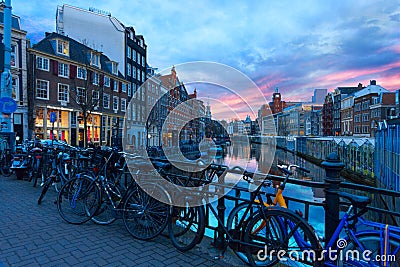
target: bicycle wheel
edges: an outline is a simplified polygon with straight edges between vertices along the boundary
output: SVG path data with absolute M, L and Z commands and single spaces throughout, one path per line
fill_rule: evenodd
M 311 266 L 321 266 L 322 263 L 317 261 L 320 255 L 322 249 L 313 229 L 305 220 L 290 210 L 275 207 L 273 208 L 267 208 L 258 213 L 249 221 L 244 234 L 244 249 L 251 266 L 272 266 L 280 261 L 284 262 L 284 266 L 299 266 L 299 263 Z
M 142 186 L 146 186 L 148 193 L 151 189 L 151 196 L 145 192 L 139 187 L 133 187 L 124 201 L 122 216 L 124 224 L 128 232 L 135 238 L 142 240 L 149 240 L 154 238 L 160 234 L 164 230 L 167 225 L 170 214 L 170 206 L 158 200 L 159 199 L 167 200 L 169 198 L 166 192 L 160 187 L 155 184 L 149 185 L 142 184 Z
M 55 176 L 49 176 L 46 180 L 43 186 L 43 188 L 40 196 L 37 203 L 39 204 L 37 205 L 40 205 L 45 195 L 52 184 L 55 178 Z
M 355 234 L 357 241 L 363 246 L 365 250 L 361 251 L 355 243 L 351 242 L 347 243 L 341 254 L 342 256 L 337 263 L 338 266 L 377 266 L 400 267 L 400 237 L 390 236 L 388 245 L 386 248 L 386 255 L 384 249 L 384 239 L 379 231 L 366 231 L 364 232 Z M 363 256 L 363 251 L 368 251 L 367 257 Z M 351 239 L 346 238 L 348 242 Z
M 168 230 L 170 238 L 175 248 L 181 251 L 187 251 L 191 249 L 196 245 L 201 242 L 204 235 L 205 229 L 205 212 L 203 206 L 199 206 L 197 207 L 174 207 L 168 224 Z
M 34 160 L 32 168 L 33 168 L 32 173 L 32 183 L 33 187 L 36 187 L 39 174 L 40 174 L 39 166 L 40 162 L 38 159 L 34 158 Z
M 83 176 L 83 177 L 76 178 L 69 181 L 62 187 L 58 195 L 57 203 L 57 207 L 60 215 L 66 222 L 73 224 L 81 224 L 86 222 L 94 216 L 100 205 L 101 197 L 101 192 L 96 184 L 92 179 Z
M 239 234 L 243 233 L 246 227 L 248 222 L 254 215 L 258 210 L 260 208 L 255 205 L 252 205 L 251 208 L 246 215 L 246 219 L 245 217 L 244 222 L 241 226 L 239 224 L 248 206 L 248 203 L 241 203 L 232 210 L 229 214 L 227 221 L 227 228 L 228 230 L 235 239 L 240 239 Z M 235 248 L 232 249 L 239 259 L 243 261 L 244 263 L 249 264 L 246 253 L 243 251 L 238 250 L 240 249 L 234 249 Z M 264 264 L 268 265 L 268 263 L 264 261 Z M 264 265 L 259 265 L 259 266 L 263 266 Z
M 100 207 L 93 217 L 90 219 L 95 223 L 101 225 L 107 225 L 113 223 L 116 219 L 116 215 L 114 210 L 113 205 L 106 192 L 102 192 L 102 200 L 100 206 Z M 119 190 L 116 186 L 109 184 L 109 188 L 111 192 L 109 192 L 110 195 L 114 204 L 118 205 L 122 198 L 122 196 Z

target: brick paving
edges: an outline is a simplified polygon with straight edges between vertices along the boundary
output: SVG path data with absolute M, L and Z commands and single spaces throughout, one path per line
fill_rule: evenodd
M 122 221 L 118 220 L 110 225 L 102 226 L 89 222 L 82 225 L 70 225 L 63 221 L 59 215 L 55 204 L 56 194 L 53 188 L 47 193 L 41 205 L 36 204 L 41 191 L 41 187 L 33 188 L 29 182 L 17 180 L 13 177 L 0 177 L 0 267 L 7 266 L 150 266 L 231 266 L 230 257 L 223 260 L 214 260 L 213 255 L 216 255 L 209 245 L 209 241 L 203 241 L 202 246 L 185 253 L 178 252 L 166 237 L 160 236 L 151 241 L 142 241 L 132 238 L 124 227 Z

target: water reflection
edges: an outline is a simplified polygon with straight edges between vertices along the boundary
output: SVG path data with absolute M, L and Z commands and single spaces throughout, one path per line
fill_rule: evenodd
M 224 156 L 215 160 L 215 163 L 227 165 L 232 168 L 234 166 L 240 166 L 250 171 L 256 171 L 262 173 L 269 173 L 277 175 L 283 175 L 279 172 L 270 172 L 271 162 L 271 158 L 273 159 L 272 164 L 295 164 L 308 169 L 312 172 L 306 177 L 301 173 L 297 173 L 297 179 L 310 179 L 314 181 L 322 181 L 325 174 L 323 169 L 307 161 L 288 152 L 278 149 L 272 149 L 267 145 L 255 144 L 251 144 L 235 142 L 232 146 L 226 147 L 224 151 Z M 317 189 L 299 185 L 287 184 L 284 192 L 284 196 L 320 203 L 324 200 L 324 193 L 322 189 Z M 316 230 L 318 235 L 323 236 L 323 220 L 324 208 L 311 206 L 309 212 L 309 222 Z M 289 202 L 289 208 L 293 210 L 300 210 L 305 214 L 305 209 L 304 204 L 293 202 Z M 227 213 L 233 208 L 234 203 L 226 201 Z M 269 188 L 267 193 L 275 193 L 275 188 Z M 247 182 L 240 182 L 240 186 L 248 187 Z

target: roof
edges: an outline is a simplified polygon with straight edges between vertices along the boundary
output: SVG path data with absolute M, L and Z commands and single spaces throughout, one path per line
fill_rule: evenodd
M 356 92 L 354 95 L 355 99 L 356 98 L 364 96 L 375 93 L 378 94 L 382 92 L 389 92 L 388 90 L 384 88 L 379 85 L 368 85 L 368 86 L 361 90 Z
M 89 53 L 94 52 L 99 52 L 73 39 L 63 35 L 54 32 L 52 33 L 46 33 L 46 37 L 32 47 L 33 49 L 49 54 L 59 57 L 65 57 L 65 58 L 82 64 L 83 65 L 90 65 L 90 59 L 88 56 Z M 61 39 L 69 42 L 69 57 L 60 55 L 56 53 L 55 48 L 52 44 L 53 39 Z M 111 69 L 107 65 L 107 63 L 112 61 L 105 55 L 101 54 L 100 60 L 101 70 L 108 73 L 112 74 Z M 125 77 L 118 71 L 118 77 L 123 78 Z
M 347 137 L 343 136 L 341 137 L 322 137 L 312 138 L 312 140 L 327 141 L 332 141 L 336 143 L 338 145 L 341 143 L 348 145 L 351 143 L 358 146 L 366 145 L 370 145 L 374 146 L 375 144 L 375 139 L 373 138 L 359 137 L 361 138 Z
M 19 17 L 14 15 L 12 15 L 12 28 L 17 30 L 21 30 Z M 4 24 L 4 13 L 2 10 L 0 13 L 0 23 L 3 24 Z

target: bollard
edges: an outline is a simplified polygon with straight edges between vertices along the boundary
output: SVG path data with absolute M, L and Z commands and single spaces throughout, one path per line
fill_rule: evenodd
M 339 222 L 339 198 L 338 194 L 339 190 L 339 186 L 341 182 L 340 175 L 340 171 L 344 168 L 344 164 L 340 161 L 338 155 L 334 152 L 333 152 L 327 156 L 326 160 L 322 162 L 322 166 L 326 172 L 326 177 L 324 178 L 325 186 L 324 193 L 325 191 L 325 239 L 327 243 L 332 236 Z

